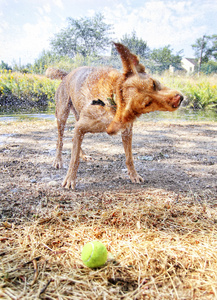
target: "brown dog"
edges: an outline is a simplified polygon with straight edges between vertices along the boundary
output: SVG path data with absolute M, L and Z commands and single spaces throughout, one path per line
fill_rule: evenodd
M 56 157 L 53 165 L 57 168 L 62 168 L 62 153 L 64 129 L 70 110 L 74 113 L 76 119 L 70 165 L 66 176 L 63 182 L 63 187 L 75 189 L 76 177 L 79 164 L 79 154 L 84 160 L 86 157 L 82 151 L 81 146 L 85 133 L 107 132 L 109 134 L 114 134 L 121 130 L 122 134 L 122 140 L 126 157 L 126 163 L 131 181 L 135 183 L 143 182 L 142 177 L 137 174 L 134 166 L 132 152 L 132 128 L 134 120 L 142 114 L 154 111 L 173 111 L 177 109 L 184 97 L 177 91 L 164 87 L 158 82 L 145 73 L 145 67 L 139 63 L 137 56 L 133 54 L 124 45 L 115 43 L 115 45 L 121 57 L 123 68 L 123 74 L 115 69 L 107 67 L 102 68 L 90 67 L 81 67 L 74 70 L 65 76 L 62 81 L 55 94 L 56 106 L 56 114 L 58 130 L 58 136 Z M 54 69 L 48 69 L 46 73 L 48 77 L 55 78 L 62 78 L 65 73 Z

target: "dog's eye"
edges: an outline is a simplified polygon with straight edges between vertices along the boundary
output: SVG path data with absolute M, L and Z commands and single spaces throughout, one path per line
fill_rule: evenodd
M 156 90 L 157 88 L 157 86 L 154 80 L 153 83 L 153 89 Z
M 152 101 L 148 102 L 145 106 L 145 107 L 149 107 L 152 103 Z

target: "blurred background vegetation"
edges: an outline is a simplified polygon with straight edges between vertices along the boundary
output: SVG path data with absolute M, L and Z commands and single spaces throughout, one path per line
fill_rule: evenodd
M 43 75 L 48 67 L 52 67 L 69 71 L 80 66 L 102 66 L 109 65 L 121 70 L 121 61 L 112 43 L 112 40 L 122 43 L 128 47 L 131 51 L 139 56 L 140 60 L 146 67 L 147 72 L 152 74 L 169 87 L 181 90 L 186 97 L 185 106 L 194 109 L 208 109 L 217 110 L 217 35 L 207 36 L 206 35 L 196 40 L 192 47 L 195 53 L 195 61 L 197 61 L 195 72 L 189 75 L 182 67 L 183 52 L 181 49 L 178 53 L 174 53 L 169 44 L 159 49 L 150 49 L 147 42 L 137 37 L 134 31 L 130 34 L 126 34 L 119 40 L 113 38 L 112 25 L 105 23 L 103 15 L 97 14 L 91 18 L 84 18 L 76 19 L 68 18 L 68 27 L 63 29 L 50 39 L 51 51 L 43 51 L 33 64 L 9 66 L 6 62 L 1 61 L 0 66 L 0 112 L 7 112 L 44 110 L 55 107 L 54 98 L 55 91 L 60 82 L 57 80 L 50 80 Z M 171 72 L 171 65 L 174 70 Z

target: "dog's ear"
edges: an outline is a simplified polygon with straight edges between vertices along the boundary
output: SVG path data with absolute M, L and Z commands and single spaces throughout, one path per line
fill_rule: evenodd
M 114 43 L 115 46 L 117 50 L 120 55 L 122 61 L 123 69 L 123 73 L 124 75 L 131 74 L 136 74 L 137 72 L 136 66 L 139 64 L 139 60 L 137 56 L 131 53 L 127 47 L 119 43 Z
M 124 75 L 135 74 L 136 72 L 141 73 L 145 73 L 145 66 L 139 63 L 139 59 L 136 54 L 131 53 L 127 47 L 119 43 L 114 43 L 115 46 L 117 50 L 121 57 L 122 61 L 123 69 L 123 73 Z
M 110 124 L 107 129 L 107 133 L 110 134 L 116 134 L 120 129 L 124 129 L 128 123 L 133 121 L 136 117 L 136 115 L 130 111 L 126 110 L 126 103 L 124 99 L 123 98 L 122 91 L 122 87 L 124 82 L 127 78 L 129 76 L 135 74 L 141 73 L 145 73 L 145 67 L 139 63 L 139 59 L 136 55 L 131 53 L 128 48 L 123 45 L 119 43 L 114 43 L 117 50 L 121 57 L 123 68 L 123 76 L 120 77 L 120 79 L 117 84 L 116 89 L 116 100 L 117 108 L 116 113 L 114 118 Z

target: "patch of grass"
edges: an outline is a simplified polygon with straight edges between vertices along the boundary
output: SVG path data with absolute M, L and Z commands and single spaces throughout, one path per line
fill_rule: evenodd
M 14 110 L 16 111 L 23 108 L 46 107 L 54 107 L 54 96 L 56 89 L 61 81 L 51 80 L 43 76 L 31 74 L 26 74 L 7 72 L 0 72 L 0 110 L 3 111 Z
M 54 98 L 55 92 L 60 82 L 59 80 L 51 80 L 43 76 L 31 74 L 24 74 L 0 71 L 0 111 L 16 111 L 22 110 L 23 107 L 31 111 L 38 107 L 46 109 L 55 107 Z M 153 76 L 158 77 L 159 81 L 167 86 L 181 91 L 185 97 L 184 105 L 191 109 L 200 109 L 204 110 L 209 109 L 217 110 L 217 77 L 213 76 L 203 76 L 197 77 L 177 76 L 179 75 L 171 76 L 166 72 L 161 76 Z M 64 69 L 69 64 L 66 60 L 66 65 L 63 64 L 55 65 L 55 67 Z M 66 71 L 70 71 L 68 67 Z
M 208 110 L 212 109 L 217 110 L 217 77 L 213 75 L 214 76 L 208 76 L 202 75 L 199 77 L 195 75 L 194 77 L 180 76 L 170 76 L 166 72 L 161 78 L 160 76 L 160 81 L 165 83 L 168 87 L 177 89 L 181 91 L 185 97 L 185 101 L 184 105 L 191 109 L 208 109 Z

